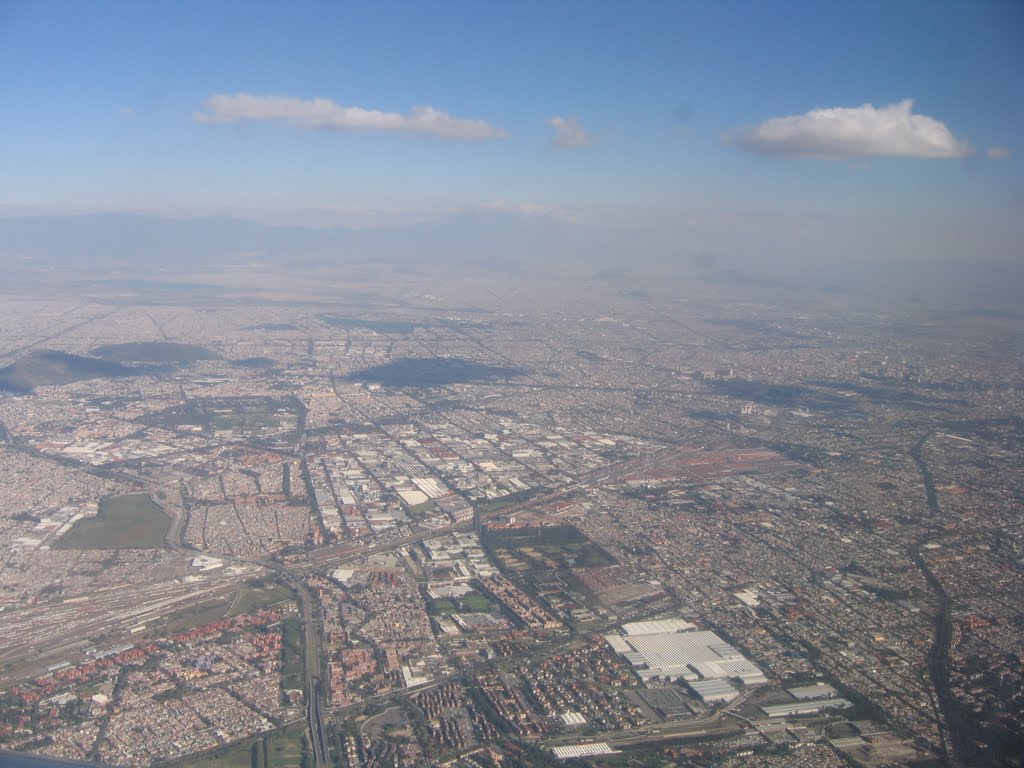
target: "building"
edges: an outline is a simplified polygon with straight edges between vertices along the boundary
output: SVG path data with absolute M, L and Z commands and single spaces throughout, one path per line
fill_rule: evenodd
M 763 672 L 741 654 L 738 650 L 711 631 L 696 629 L 694 625 L 680 620 L 667 620 L 658 622 L 640 622 L 623 626 L 623 634 L 612 634 L 604 636 L 611 647 L 628 661 L 643 680 L 659 679 L 668 680 L 682 679 L 688 682 L 737 678 L 747 685 L 761 685 L 767 682 Z
M 851 702 L 842 698 L 832 698 L 819 700 L 801 701 L 785 704 L 766 706 L 761 707 L 762 712 L 768 717 L 772 718 L 794 716 L 817 713 L 829 709 L 847 708 L 852 706 Z
M 701 701 L 711 704 L 728 702 L 733 700 L 739 695 L 739 691 L 726 680 L 716 680 L 711 679 L 689 682 L 688 686 Z

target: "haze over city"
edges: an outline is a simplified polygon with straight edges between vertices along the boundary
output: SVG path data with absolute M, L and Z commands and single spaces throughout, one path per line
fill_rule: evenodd
M 538 767 L 925 768 L 1024 766 L 1024 259 L 1023 105 L 1024 7 L 1015 2 L 285 3 L 0 2 L 0 696 L 0 764 L 226 768 Z

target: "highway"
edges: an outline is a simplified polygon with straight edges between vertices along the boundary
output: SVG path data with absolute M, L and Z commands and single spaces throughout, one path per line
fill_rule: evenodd
M 305 584 L 305 576 L 311 572 L 356 561 L 371 555 L 393 551 L 432 538 L 473 528 L 473 520 L 423 530 L 371 546 L 347 543 L 322 548 L 312 553 L 306 562 L 287 564 L 271 559 L 240 557 L 192 548 L 183 541 L 189 518 L 188 507 L 165 503 L 153 495 L 152 500 L 172 518 L 164 541 L 168 549 L 188 559 L 201 555 L 219 558 L 225 562 L 258 567 L 276 573 L 297 596 L 304 630 L 304 675 L 307 728 L 317 768 L 327 768 L 330 764 L 328 731 L 324 724 L 325 694 L 322 679 L 322 619 L 317 601 Z M 59 654 L 64 660 L 89 644 L 81 638 L 113 630 L 130 642 L 132 627 L 202 602 L 220 598 L 237 589 L 237 581 L 242 575 L 227 578 L 219 574 L 203 585 L 139 585 L 135 588 L 112 590 L 68 602 L 64 617 L 66 623 L 48 632 L 45 642 L 28 640 L 9 644 L 2 654 L 7 663 L 27 661 L 33 664 L 46 664 L 45 658 Z M 635 468 L 636 461 L 625 461 L 580 476 L 573 484 L 481 516 L 485 519 L 545 505 L 574 494 L 593 483 L 601 482 Z M 16 622 L 23 611 L 25 621 L 33 621 L 32 612 L 45 609 L 52 612 L 52 606 L 35 606 L 7 614 L 8 622 Z M 136 478 L 108 470 L 102 474 L 123 480 L 139 482 Z M 90 471 L 95 470 L 68 459 L 68 464 Z M 16 449 L 35 454 L 34 450 L 14 444 Z M 0 437 L 10 440 L 0 423 Z M 53 456 L 39 456 L 53 461 Z
M 299 601 L 304 631 L 304 669 L 308 735 L 314 752 L 315 764 L 318 768 L 327 768 L 330 764 L 327 737 L 323 722 L 323 694 L 320 681 L 322 652 L 321 648 L 322 624 L 316 601 L 306 586 L 300 569 L 293 570 L 274 560 L 239 557 L 191 549 L 182 542 L 188 518 L 188 511 L 161 505 L 173 521 L 165 538 L 168 547 L 184 556 L 193 557 L 200 554 L 215 557 L 227 562 L 256 565 L 272 571 L 280 576 L 296 595 Z
M 217 557 L 225 561 L 257 565 L 277 573 L 299 597 L 305 636 L 305 650 L 304 655 L 308 735 L 313 748 L 317 768 L 327 768 L 330 762 L 328 740 L 323 721 L 324 697 L 321 681 L 321 657 L 322 624 L 316 601 L 304 583 L 303 577 L 305 573 L 358 560 L 373 554 L 388 552 L 428 539 L 472 528 L 473 520 L 419 532 L 372 546 L 344 544 L 323 548 L 312 554 L 308 562 L 289 566 L 275 560 L 244 558 L 191 549 L 182 542 L 189 514 L 186 509 L 174 509 L 161 505 L 173 520 L 166 538 L 167 546 L 182 555 L 193 556 L 200 554 Z M 629 469 L 636 461 L 628 460 L 604 467 L 582 476 L 573 484 L 539 497 L 534 497 L 481 517 L 485 519 L 550 503 L 578 491 L 592 482 L 604 481 Z M 672 452 L 674 447 L 656 453 L 647 460 Z
M 289 585 L 299 598 L 305 632 L 305 677 L 307 697 L 307 726 L 317 768 L 326 768 L 330 765 L 328 739 L 324 726 L 324 696 L 320 674 L 322 624 L 315 599 L 303 582 L 303 574 L 330 566 L 336 566 L 374 554 L 388 552 L 426 539 L 473 527 L 472 520 L 436 529 L 423 531 L 377 545 L 355 549 L 348 547 L 336 554 L 317 557 L 314 561 L 291 567 L 273 560 L 241 558 L 208 552 L 201 553 L 231 562 L 259 565 L 276 573 Z M 168 510 L 174 521 L 168 534 L 168 544 L 178 552 L 192 556 L 200 553 L 189 549 L 182 544 L 181 537 L 185 527 L 184 523 L 185 515 Z M 523 506 L 547 502 L 574 490 L 575 486 L 504 509 L 502 513 Z
M 21 642 L 9 642 L 1 655 L 13 667 L 23 661 L 40 668 L 54 658 L 71 659 L 88 645 L 86 638 L 108 631 L 131 643 L 132 628 L 206 601 L 222 598 L 238 588 L 238 580 L 249 576 L 219 573 L 203 584 L 136 585 L 130 589 L 120 588 L 68 601 L 63 613 L 53 613 L 53 606 L 32 606 L 6 614 L 11 630 L 19 622 L 38 622 L 35 613 L 42 611 L 65 622 L 46 631 L 45 641 L 26 633 Z M 201 555 L 219 558 L 225 562 L 256 567 L 274 572 L 297 595 L 304 631 L 304 676 L 307 728 L 317 768 L 330 766 L 329 737 L 324 721 L 326 705 L 322 674 L 322 622 L 317 601 L 304 582 L 308 573 L 349 563 L 376 554 L 393 551 L 431 538 L 474 528 L 472 520 L 424 530 L 370 546 L 349 542 L 321 548 L 300 563 L 286 564 L 273 559 L 250 558 L 194 549 L 184 542 L 190 514 L 187 505 L 170 504 L 151 494 L 151 498 L 172 519 L 164 540 L 167 548 L 186 559 Z M 513 504 L 481 517 L 485 519 L 545 505 L 572 495 L 591 484 L 601 482 L 635 468 L 636 461 L 625 461 L 585 474 L 563 488 Z M 109 469 L 99 474 L 131 482 L 139 480 Z M 71 459 L 62 462 L 89 471 L 96 471 Z M 11 444 L 4 425 L 0 424 L 0 438 Z M 13 443 L 14 448 L 36 455 L 35 450 Z M 51 455 L 38 456 L 55 461 Z

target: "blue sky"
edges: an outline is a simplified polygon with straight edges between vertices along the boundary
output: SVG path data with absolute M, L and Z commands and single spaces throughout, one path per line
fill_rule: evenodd
M 5 210 L 300 211 L 308 210 L 431 212 L 490 206 L 533 210 L 613 211 L 756 210 L 798 215 L 881 215 L 1014 217 L 1022 207 L 1024 4 L 1017 2 L 549 2 L 268 3 L 252 2 L 0 2 L 0 204 Z M 450 122 L 425 129 L 411 111 L 430 106 Z M 386 113 L 353 118 L 349 108 Z M 469 122 L 487 135 L 467 137 Z M 562 135 L 550 122 L 564 119 Z

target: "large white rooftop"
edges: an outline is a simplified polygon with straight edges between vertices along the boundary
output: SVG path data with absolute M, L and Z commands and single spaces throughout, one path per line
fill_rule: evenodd
M 622 634 L 629 636 L 635 636 L 678 632 L 696 629 L 696 625 L 681 619 L 663 619 L 659 620 L 626 623 L 622 625 Z
M 589 744 L 580 744 L 556 747 L 551 750 L 558 759 L 566 759 L 609 754 L 614 754 L 618 751 L 613 749 L 605 742 L 597 742 Z
M 761 670 L 743 656 L 739 650 L 724 641 L 712 631 L 695 629 L 679 630 L 680 622 L 666 619 L 667 631 L 647 633 L 642 626 L 640 634 L 608 635 L 607 639 L 613 650 L 625 657 L 642 678 L 682 678 L 688 681 L 738 678 L 748 685 L 756 685 L 768 682 Z M 642 622 L 638 624 L 657 624 L 661 622 Z
M 730 701 L 736 698 L 739 694 L 738 690 L 734 687 L 726 680 L 702 680 L 689 682 L 689 687 L 703 700 L 707 702 Z
M 786 689 L 790 694 L 799 700 L 809 700 L 821 698 L 829 698 L 838 696 L 838 692 L 830 685 L 823 683 Z

